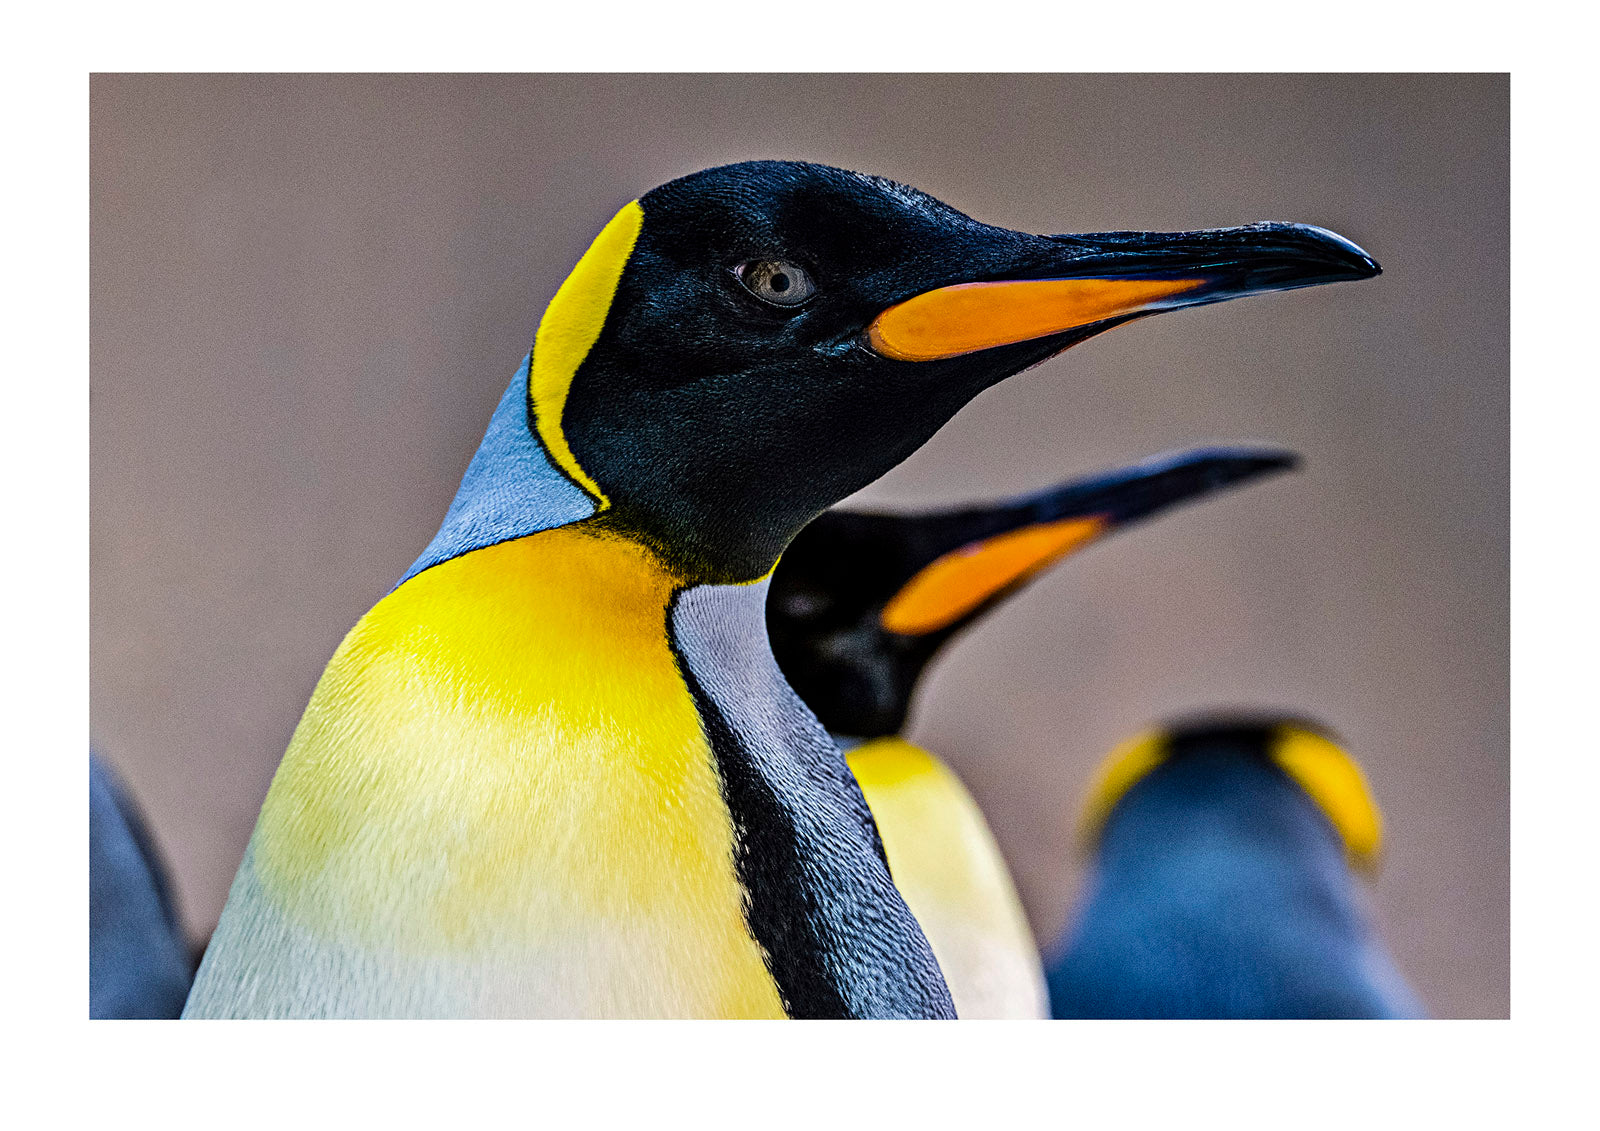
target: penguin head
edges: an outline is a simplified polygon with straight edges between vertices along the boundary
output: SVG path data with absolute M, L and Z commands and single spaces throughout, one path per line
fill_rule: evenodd
M 945 643 L 1057 562 L 1106 536 L 1171 508 L 1297 465 L 1294 454 L 1265 446 L 1196 449 L 1157 457 L 1104 474 L 1067 481 L 1045 490 L 991 504 L 914 514 L 890 514 L 831 509 L 804 528 L 785 552 L 772 576 L 766 620 L 775 656 L 789 682 L 831 732 L 871 739 L 901 732 L 919 676 Z
M 1382 856 L 1383 818 L 1360 766 L 1333 732 L 1313 721 L 1290 716 L 1229 713 L 1197 717 L 1141 734 L 1114 749 L 1097 768 L 1080 817 L 1079 828 L 1082 845 L 1091 851 L 1120 803 L 1141 783 L 1159 778 L 1168 767 L 1226 766 L 1229 761 L 1243 758 L 1264 765 L 1287 778 L 1314 803 L 1344 846 L 1347 861 L 1363 871 L 1376 872 Z
M 547 308 L 534 344 L 529 385 L 534 424 L 553 462 L 595 499 L 598 525 L 645 543 L 682 575 L 699 581 L 742 582 L 766 575 L 794 535 L 821 511 L 902 461 L 980 391 L 1112 326 L 1162 310 L 1377 274 L 1378 265 L 1356 246 L 1324 229 L 1282 223 L 1185 233 L 1116 232 L 1093 235 L 1035 235 L 982 224 L 921 192 L 880 178 L 812 164 L 762 160 L 709 169 L 663 185 L 623 208 L 602 232 Z

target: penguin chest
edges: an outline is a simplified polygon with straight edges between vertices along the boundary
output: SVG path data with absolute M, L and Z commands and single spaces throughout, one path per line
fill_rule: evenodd
M 264 963 L 251 983 L 280 982 L 298 1012 L 545 1016 L 783 1016 L 777 988 L 745 923 L 731 824 L 704 729 L 669 646 L 666 624 L 673 582 L 639 546 L 560 528 L 433 566 L 388 595 L 346 638 L 324 674 L 273 783 L 234 894 L 274 925 L 251 946 Z M 262 951 L 275 948 L 292 960 L 278 964 Z

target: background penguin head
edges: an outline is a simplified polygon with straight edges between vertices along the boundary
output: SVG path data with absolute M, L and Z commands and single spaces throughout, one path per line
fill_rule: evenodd
M 1072 480 L 1038 492 L 992 504 L 911 515 L 829 510 L 799 533 L 775 569 L 767 602 L 767 622 L 775 656 L 789 682 L 830 730 L 842 736 L 877 738 L 901 731 L 920 674 L 946 642 L 1055 563 L 1109 534 L 1181 504 L 1296 466 L 1296 457 L 1277 448 L 1239 447 L 1201 449 L 1157 457 L 1109 473 Z
M 1324 819 L 1352 866 L 1369 873 L 1377 870 L 1382 854 L 1383 818 L 1359 764 L 1344 750 L 1338 736 L 1317 722 L 1289 716 L 1229 712 L 1187 719 L 1130 739 L 1111 752 L 1098 768 L 1079 819 L 1082 844 L 1092 851 L 1124 801 L 1137 790 L 1162 793 L 1192 809 L 1233 809 L 1262 816 L 1262 789 L 1294 789 Z
M 1320 228 L 1275 223 L 1188 233 L 1123 232 L 1068 236 L 1035 235 L 984 225 L 916 190 L 886 180 L 818 165 L 763 161 L 709 169 L 663 185 L 623 209 L 607 226 L 549 306 L 535 342 L 530 383 L 536 429 L 555 462 L 597 500 L 600 524 L 650 545 L 677 570 L 700 581 L 742 581 L 764 576 L 796 533 L 823 509 L 878 477 L 915 450 L 979 391 L 1107 328 L 1149 313 L 1251 294 L 1376 275 L 1378 265 L 1355 245 Z

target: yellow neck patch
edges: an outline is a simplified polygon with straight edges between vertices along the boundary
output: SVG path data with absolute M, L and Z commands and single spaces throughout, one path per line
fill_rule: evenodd
M 1275 727 L 1270 752 L 1273 761 L 1306 793 L 1330 821 L 1343 842 L 1351 864 L 1368 871 L 1375 870 L 1382 849 L 1382 816 L 1358 763 L 1326 736 L 1290 723 Z M 1080 837 L 1085 848 L 1094 845 L 1113 809 L 1134 786 L 1169 758 L 1171 737 L 1164 731 L 1149 731 L 1117 746 L 1101 763 L 1094 776 L 1080 818 Z
M 594 498 L 599 509 L 605 509 L 609 502 L 597 483 L 579 464 L 566 441 L 561 418 L 577 370 L 600 335 L 624 269 L 643 226 L 643 212 L 637 200 L 629 203 L 604 227 L 550 301 L 537 330 L 530 371 L 529 391 L 539 436 L 551 457 L 565 474 Z

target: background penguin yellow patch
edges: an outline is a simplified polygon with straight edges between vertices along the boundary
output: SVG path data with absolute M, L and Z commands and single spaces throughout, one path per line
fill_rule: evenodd
M 1335 742 L 1318 732 L 1290 724 L 1274 727 L 1268 753 L 1274 763 L 1301 788 L 1329 820 L 1342 841 L 1351 863 L 1369 871 L 1377 869 L 1382 849 L 1382 815 L 1358 763 Z M 1099 765 L 1087 795 L 1079 821 L 1080 839 L 1086 850 L 1092 847 L 1115 806 L 1137 784 L 1167 760 L 1171 752 L 1171 733 L 1154 729 L 1118 745 Z
M 1382 848 L 1382 816 L 1359 765 L 1342 748 L 1325 736 L 1304 728 L 1286 725 L 1279 728 L 1272 755 L 1279 767 L 1299 784 L 1325 814 L 1342 839 L 1351 862 L 1367 870 L 1376 869 Z

